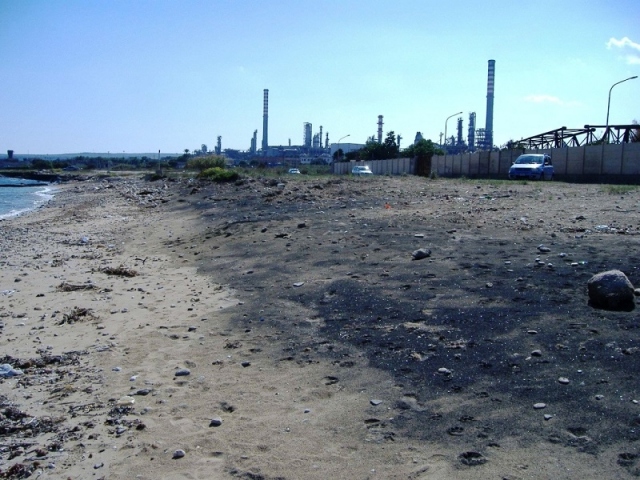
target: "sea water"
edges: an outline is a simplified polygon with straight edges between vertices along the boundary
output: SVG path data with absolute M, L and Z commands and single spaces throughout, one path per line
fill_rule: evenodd
M 0 219 L 18 215 L 34 209 L 50 200 L 53 197 L 54 187 L 38 185 L 40 182 L 29 180 L 6 177 L 0 176 Z M 38 186 L 28 186 L 35 183 Z

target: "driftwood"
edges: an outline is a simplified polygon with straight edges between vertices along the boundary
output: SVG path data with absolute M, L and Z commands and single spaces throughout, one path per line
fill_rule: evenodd
M 57 288 L 58 291 L 62 291 L 64 292 L 93 290 L 98 287 L 93 284 L 71 284 L 66 282 L 62 282 Z
M 128 277 L 133 277 L 137 275 L 137 271 L 127 268 L 123 265 L 116 267 L 106 267 L 100 270 L 108 275 L 114 275 Z

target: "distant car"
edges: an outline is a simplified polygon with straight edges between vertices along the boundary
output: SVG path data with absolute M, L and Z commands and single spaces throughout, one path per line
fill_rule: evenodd
M 372 171 L 371 171 L 369 166 L 354 166 L 352 170 L 352 175 L 360 176 L 365 175 L 373 175 Z
M 301 174 L 300 170 L 297 168 L 292 168 L 288 170 L 289 175 L 290 174 Z
M 553 180 L 554 170 L 550 156 L 545 154 L 524 154 L 519 156 L 509 170 L 509 179 L 526 179 L 549 180 Z

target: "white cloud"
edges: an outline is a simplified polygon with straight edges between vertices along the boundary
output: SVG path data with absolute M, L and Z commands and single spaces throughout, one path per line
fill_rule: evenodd
M 626 60 L 627 64 L 632 65 L 640 65 L 640 56 L 627 55 Z
M 606 44 L 607 48 L 610 49 L 613 47 L 624 50 L 623 51 L 627 54 L 620 58 L 624 58 L 627 64 L 632 65 L 636 65 L 640 64 L 640 53 L 635 53 L 633 50 L 640 52 L 640 44 L 633 41 L 627 37 L 623 37 L 623 38 L 619 40 L 612 37 Z M 632 52 L 629 52 L 630 49 Z
M 640 51 L 640 44 L 634 42 L 627 37 L 623 37 L 622 39 L 618 40 L 612 37 L 607 43 L 607 48 L 610 49 L 613 47 L 621 48 L 628 47 Z

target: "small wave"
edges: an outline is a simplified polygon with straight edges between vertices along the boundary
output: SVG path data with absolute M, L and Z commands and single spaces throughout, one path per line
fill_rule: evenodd
M 16 217 L 25 214 L 38 208 L 47 203 L 54 198 L 56 189 L 53 187 L 47 186 L 39 190 L 31 193 L 37 197 L 32 203 L 32 205 L 27 207 L 21 208 L 16 208 L 12 209 L 7 212 L 0 214 L 0 220 Z

